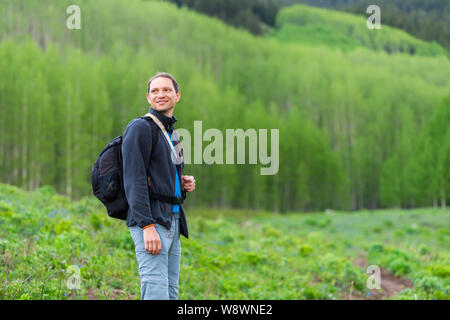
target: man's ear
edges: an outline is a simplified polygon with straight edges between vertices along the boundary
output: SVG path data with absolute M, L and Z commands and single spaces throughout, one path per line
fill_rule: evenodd
M 179 91 L 176 95 L 177 99 L 176 102 L 180 102 L 179 101 L 181 97 L 181 92 Z

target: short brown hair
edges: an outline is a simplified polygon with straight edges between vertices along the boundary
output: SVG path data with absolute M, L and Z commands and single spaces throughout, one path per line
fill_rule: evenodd
M 177 94 L 179 90 L 179 86 L 176 80 L 171 74 L 164 72 L 158 72 L 158 73 L 153 76 L 153 77 L 149 79 L 147 87 L 148 88 L 147 93 L 149 93 L 151 82 L 155 79 L 160 77 L 164 77 L 170 79 L 172 82 L 175 89 L 175 91 Z

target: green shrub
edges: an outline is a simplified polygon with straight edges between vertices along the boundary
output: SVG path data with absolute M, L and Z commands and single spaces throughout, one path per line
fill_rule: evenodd
M 46 197 L 51 197 L 57 194 L 55 190 L 52 186 L 48 185 L 45 185 L 35 190 L 35 192 L 40 194 Z
M 316 226 L 317 224 L 317 219 L 310 217 L 305 219 L 304 220 L 304 224 L 307 225 L 312 226 Z
M 310 245 L 306 244 L 304 244 L 300 246 L 299 251 L 300 255 L 305 257 L 310 255 L 313 250 L 313 249 Z
M 91 217 L 90 222 L 91 220 L 91 224 L 95 231 L 99 231 L 101 229 L 102 225 L 102 221 L 101 217 L 97 214 L 92 214 Z
M 441 278 L 449 277 L 450 275 L 450 266 L 446 265 L 434 265 L 427 268 L 429 269 L 434 276 L 443 277 Z
M 417 279 L 414 283 L 414 285 L 428 293 L 431 293 L 435 291 L 439 291 L 442 290 L 442 284 L 440 279 L 436 277 L 430 276 L 424 276 L 424 277 Z
M 377 233 L 381 233 L 383 230 L 383 228 L 379 226 L 375 226 L 374 228 L 373 226 L 372 232 Z
M 329 218 L 323 218 L 325 219 L 320 219 L 317 224 L 318 227 L 323 228 L 327 227 L 328 226 L 332 223 L 332 220 Z
M 11 218 L 13 215 L 13 210 L 9 204 L 4 201 L 0 200 L 0 218 Z
M 264 235 L 267 237 L 272 237 L 277 238 L 281 236 L 282 235 L 280 231 L 270 226 L 265 225 L 263 228 Z
M 392 260 L 387 267 L 390 270 L 397 276 L 408 274 L 412 269 L 411 265 L 408 262 L 401 258 L 397 258 L 397 259 Z
M 371 246 L 368 251 L 368 256 L 375 256 L 380 254 L 384 254 L 386 251 L 383 245 L 381 244 L 375 244 Z
M 385 219 L 383 222 L 384 226 L 385 226 L 389 228 L 393 227 L 394 225 L 393 221 L 388 219 Z
M 67 232 L 71 230 L 72 224 L 71 220 L 63 219 L 61 220 L 60 220 L 54 224 L 53 229 L 55 233 L 56 234 L 60 234 L 64 232 Z
M 427 246 L 423 245 L 422 245 L 419 250 L 419 252 L 421 255 L 425 255 L 430 253 L 430 249 Z

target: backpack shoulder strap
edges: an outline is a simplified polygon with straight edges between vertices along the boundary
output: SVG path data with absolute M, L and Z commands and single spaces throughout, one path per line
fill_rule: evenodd
M 144 117 L 148 117 L 152 118 L 155 123 L 156 123 L 163 133 L 164 137 L 165 135 L 166 140 L 170 147 L 173 154 L 176 155 L 176 153 L 173 145 L 171 140 L 168 135 L 168 134 L 163 125 L 158 118 L 154 115 L 150 113 L 146 113 Z
M 156 137 L 157 137 L 157 128 L 156 123 L 154 123 L 153 119 L 150 118 L 146 116 L 142 116 L 138 118 L 140 118 L 146 120 L 150 127 L 152 135 L 152 150 L 154 149 L 153 147 L 155 146 L 157 139 L 153 138 Z M 153 125 L 152 123 L 153 121 Z

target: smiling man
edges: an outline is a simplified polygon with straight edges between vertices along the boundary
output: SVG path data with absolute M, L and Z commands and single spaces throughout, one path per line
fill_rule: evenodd
M 173 126 L 177 120 L 173 115 L 175 105 L 179 102 L 181 95 L 178 84 L 174 77 L 167 73 L 158 73 L 148 81 L 147 94 L 147 100 L 151 106 L 149 112 L 153 117 L 133 119 L 128 125 L 123 136 L 122 149 L 124 189 L 129 206 L 127 217 L 127 224 L 134 242 L 136 255 L 141 281 L 141 299 L 146 300 L 157 300 L 178 299 L 178 289 L 181 251 L 180 234 L 188 238 L 188 231 L 186 218 L 182 204 L 186 196 L 186 192 L 192 192 L 195 188 L 195 177 L 182 175 L 184 167 L 182 156 L 183 151 L 177 134 Z M 169 141 L 180 152 L 176 157 L 178 161 L 174 161 Z

